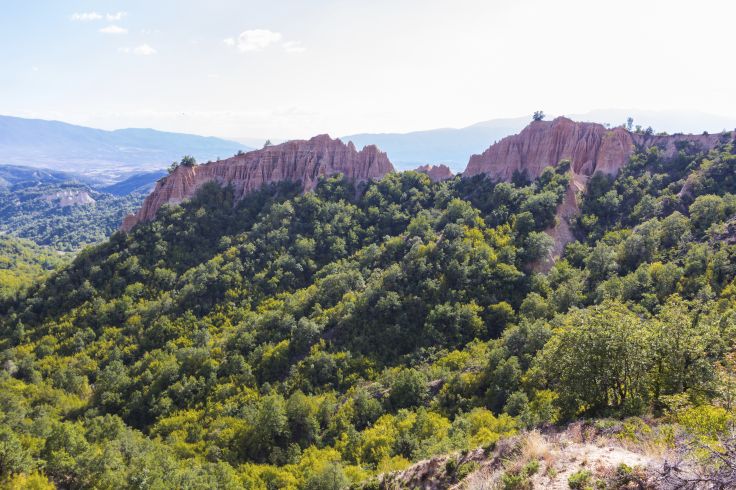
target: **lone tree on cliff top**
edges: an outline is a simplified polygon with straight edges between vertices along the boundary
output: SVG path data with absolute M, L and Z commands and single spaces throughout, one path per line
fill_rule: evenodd
M 194 157 L 189 155 L 185 155 L 180 162 L 174 161 L 169 168 L 169 173 L 172 173 L 177 167 L 181 166 L 190 167 L 194 167 L 197 163 Z
M 546 117 L 545 116 L 544 112 L 540 110 L 541 111 L 535 111 L 533 115 L 533 121 L 540 121 L 544 119 Z
M 193 156 L 189 155 L 185 155 L 181 160 L 180 165 L 188 167 L 192 167 L 196 165 L 196 160 Z

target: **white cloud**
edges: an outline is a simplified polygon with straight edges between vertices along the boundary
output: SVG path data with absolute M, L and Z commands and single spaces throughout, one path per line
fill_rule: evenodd
M 281 33 L 272 31 L 265 29 L 244 30 L 238 37 L 237 40 L 230 38 L 226 39 L 225 43 L 232 46 L 236 44 L 239 51 L 246 52 L 251 52 L 264 50 L 271 45 L 279 42 L 282 37 Z
M 107 34 L 125 34 L 129 31 L 128 30 L 119 26 L 112 24 L 100 29 L 99 28 L 99 32 Z
M 105 18 L 109 21 L 119 21 L 126 16 L 127 16 L 127 12 L 119 11 L 120 12 L 112 13 L 107 13 Z
M 75 13 L 70 16 L 72 21 L 83 21 L 81 22 L 101 20 L 103 17 L 102 15 L 96 12 L 82 12 L 80 13 Z
M 143 44 L 134 48 L 133 53 L 137 55 L 147 56 L 156 54 L 157 50 L 147 44 Z
M 147 44 L 143 44 L 132 48 L 128 47 L 118 48 L 121 53 L 131 54 L 141 56 L 150 56 L 156 54 L 157 50 Z
M 96 21 L 100 20 L 105 19 L 110 22 L 123 20 L 122 19 L 127 16 L 127 12 L 122 11 L 111 13 L 101 14 L 92 10 L 91 12 L 81 12 L 73 13 L 69 18 L 73 21 L 79 21 L 83 22 Z
M 235 47 L 242 52 L 250 52 L 261 51 L 269 47 L 282 41 L 283 37 L 281 33 L 266 29 L 243 30 L 237 38 L 231 37 L 223 39 L 223 43 L 228 46 Z M 285 52 L 290 53 L 301 53 L 307 50 L 300 41 L 284 41 L 281 45 Z
M 282 44 L 283 49 L 288 53 L 301 53 L 307 50 L 300 41 L 287 41 Z

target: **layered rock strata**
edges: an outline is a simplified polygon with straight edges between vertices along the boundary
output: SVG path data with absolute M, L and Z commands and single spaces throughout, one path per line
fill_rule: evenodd
M 313 190 L 321 178 L 341 173 L 350 181 L 357 184 L 373 179 L 378 179 L 395 170 L 385 154 L 374 146 L 367 146 L 358 152 L 352 142 L 346 144 L 327 135 L 320 135 L 307 140 L 296 140 L 250 152 L 220 161 L 193 166 L 179 166 L 169 175 L 159 181 L 138 212 L 125 217 L 121 229 L 128 231 L 141 222 L 152 220 L 164 204 L 176 205 L 194 196 L 199 188 L 209 182 L 232 186 L 238 199 L 267 184 L 288 181 L 301 183 L 305 192 Z
M 634 150 L 658 146 L 666 157 L 673 157 L 683 144 L 696 146 L 702 149 L 711 149 L 719 143 L 722 134 L 682 135 L 652 135 L 631 132 L 622 127 L 609 129 L 598 123 L 576 122 L 564 117 L 559 117 L 551 121 L 534 121 L 518 134 L 504 138 L 480 154 L 471 156 L 464 176 L 485 174 L 497 180 L 510 181 L 515 172 L 525 173 L 531 179 L 538 177 L 546 167 L 556 165 L 563 160 L 570 160 L 573 174 L 589 176 L 598 171 L 614 175 L 626 164 Z

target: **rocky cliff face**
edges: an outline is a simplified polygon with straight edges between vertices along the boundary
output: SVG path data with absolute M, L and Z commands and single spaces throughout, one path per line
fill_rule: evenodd
M 374 146 L 367 146 L 358 152 L 351 142 L 346 144 L 338 139 L 332 139 L 327 135 L 321 135 L 308 140 L 296 140 L 250 152 L 227 159 L 191 167 L 181 166 L 169 175 L 159 181 L 138 212 L 125 218 L 121 228 L 126 231 L 132 229 L 136 224 L 153 219 L 159 208 L 165 204 L 177 204 L 193 196 L 203 184 L 214 181 L 222 185 L 232 185 L 237 199 L 269 183 L 288 181 L 301 183 L 305 191 L 313 190 L 320 178 L 341 173 L 351 182 L 358 183 L 380 178 L 395 170 L 386 155 Z
M 440 182 L 452 178 L 454 175 L 448 166 L 442 164 L 437 165 L 424 165 L 416 168 L 415 171 L 428 175 L 433 182 Z
M 694 145 L 707 150 L 717 145 L 721 134 L 705 135 L 671 135 L 661 136 L 632 133 L 621 127 L 609 129 L 600 124 L 577 122 L 560 116 L 552 121 L 534 121 L 518 134 L 507 137 L 490 147 L 480 155 L 472 155 L 463 176 L 485 174 L 497 180 L 510 181 L 515 171 L 525 172 L 530 179 L 538 177 L 546 167 L 556 165 L 562 160 L 570 160 L 573 175 L 587 177 L 598 171 L 613 175 L 627 163 L 630 156 L 636 148 L 660 147 L 666 157 L 674 156 L 682 143 Z
M 490 147 L 480 155 L 472 155 L 463 176 L 486 175 L 496 180 L 510 181 L 515 172 L 525 173 L 527 177 L 533 179 L 539 176 L 546 167 L 556 165 L 563 160 L 570 160 L 570 186 L 557 212 L 557 225 L 546 231 L 555 241 L 549 262 L 540 265 L 540 269 L 546 269 L 561 255 L 566 244 L 575 239 L 570 224 L 579 213 L 576 194 L 585 191 L 588 178 L 598 171 L 614 176 L 627 162 L 636 149 L 659 147 L 665 157 L 673 157 L 683 145 L 702 150 L 713 149 L 721 140 L 721 134 L 685 135 L 649 135 L 631 132 L 622 127 L 607 129 L 602 124 L 575 122 L 562 116 L 551 121 L 534 121 L 519 133 L 505 138 Z

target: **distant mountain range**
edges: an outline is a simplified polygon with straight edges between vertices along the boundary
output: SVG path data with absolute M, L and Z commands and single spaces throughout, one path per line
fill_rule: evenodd
M 463 128 L 444 128 L 404 133 L 355 134 L 341 137 L 342 141 L 352 141 L 358 149 L 370 144 L 374 144 L 387 153 L 390 160 L 400 170 L 411 169 L 423 164 L 442 163 L 446 164 L 454 171 L 463 171 L 471 154 L 479 153 L 502 137 L 519 132 L 528 122 L 529 118 L 515 118 L 492 120 L 476 124 Z
M 0 116 L 0 163 L 53 169 L 94 177 L 102 182 L 113 183 L 137 173 L 163 169 L 186 154 L 192 155 L 199 161 L 229 157 L 241 150 L 246 152 L 252 148 L 243 144 L 218 138 L 158 131 L 151 129 L 124 129 L 109 131 L 78 126 L 60 122 L 4 116 Z
M 244 143 L 219 138 L 158 131 L 151 129 L 124 129 L 109 131 L 73 125 L 61 122 L 0 116 L 0 163 L 56 170 L 45 170 L 48 177 L 55 171 L 74 173 L 76 177 L 89 179 L 101 186 L 119 184 L 110 188 L 109 192 L 126 194 L 126 189 L 136 189 L 158 179 L 167 165 L 187 154 L 192 154 L 199 162 L 229 157 L 238 152 L 251 150 L 260 139 L 240 138 Z M 483 121 L 463 128 L 442 128 L 402 133 L 355 134 L 341 137 L 342 141 L 352 141 L 359 149 L 366 145 L 375 144 L 386 153 L 398 170 L 410 169 L 425 164 L 446 163 L 454 172 L 463 171 L 471 155 L 480 153 L 496 141 L 519 131 L 531 120 L 530 116 Z M 614 126 L 624 124 L 629 116 L 634 118 L 634 125 L 651 126 L 657 131 L 694 133 L 715 132 L 736 127 L 736 119 L 691 111 L 653 111 L 606 109 L 580 114 L 567 114 L 572 120 L 598 122 Z M 282 140 L 274 139 L 274 144 Z
M 158 170 L 147 172 L 136 173 L 125 179 L 112 184 L 85 175 L 48 169 L 14 165 L 0 165 L 0 191 L 5 190 L 13 191 L 19 189 L 26 189 L 30 187 L 67 184 L 78 184 L 99 192 L 120 196 L 138 193 L 148 194 L 158 180 L 167 174 L 167 170 Z
M 414 168 L 419 165 L 445 163 L 455 172 L 463 172 L 471 154 L 479 154 L 497 140 L 520 131 L 531 120 L 531 115 L 527 117 L 488 120 L 462 128 L 444 128 L 404 133 L 355 134 L 341 137 L 342 141 L 352 141 L 359 148 L 365 145 L 374 144 L 387 153 L 389 158 L 396 168 L 402 170 Z M 736 128 L 736 118 L 732 118 L 691 111 L 651 111 L 616 109 L 603 109 L 581 114 L 568 114 L 567 117 L 577 121 L 597 122 L 614 126 L 624 124 L 628 117 L 632 117 L 635 125 L 640 125 L 645 128 L 650 126 L 656 131 L 691 133 L 714 132 Z M 548 119 L 559 115 L 548 115 Z
M 169 172 L 162 170 L 136 174 L 124 180 L 108 186 L 100 187 L 100 191 L 120 196 L 136 193 L 143 193 L 148 194 L 152 189 L 157 181 Z

